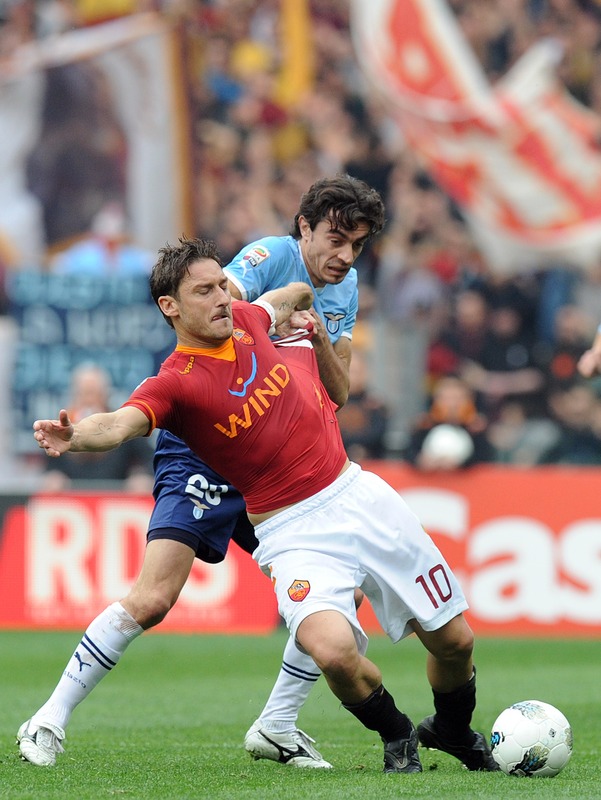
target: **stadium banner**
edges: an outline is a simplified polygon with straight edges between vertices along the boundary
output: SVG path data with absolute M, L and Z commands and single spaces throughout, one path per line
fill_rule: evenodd
M 459 580 L 470 605 L 467 618 L 476 633 L 501 635 L 596 636 L 601 635 L 601 506 L 599 502 L 601 472 L 596 468 L 554 467 L 519 469 L 485 466 L 443 474 L 424 474 L 407 467 L 378 461 L 370 467 L 397 489 L 440 549 Z M 445 589 L 434 577 L 424 579 L 434 598 Z
M 17 338 L 11 374 L 11 436 L 16 453 L 39 452 L 30 427 L 35 419 L 53 417 L 66 402 L 73 370 L 83 363 L 93 363 L 108 371 L 112 384 L 111 407 L 118 407 L 141 381 L 157 372 L 162 362 L 175 346 L 173 331 L 165 323 L 150 294 L 146 276 L 126 276 L 62 275 L 25 271 L 10 274 L 6 287 L 12 318 L 17 324 Z
M 52 253 L 88 232 L 95 214 L 109 201 L 119 200 L 128 213 L 128 234 L 136 244 L 152 252 L 193 226 L 188 105 L 184 100 L 185 86 L 181 45 L 176 32 L 160 14 L 141 13 L 22 44 L 4 58 L 0 72 L 0 130 L 11 133 L 3 137 L 0 153 L 0 238 L 14 268 L 36 267 L 43 263 L 49 249 Z
M 466 617 L 478 635 L 563 637 L 601 636 L 601 506 L 598 499 L 601 474 L 598 469 L 549 467 L 528 470 L 483 466 L 448 474 L 423 474 L 395 462 L 375 462 L 366 465 L 398 490 L 440 548 L 463 587 L 471 607 Z M 152 508 L 152 499 L 119 493 L 73 494 L 0 497 L 0 628 L 84 629 L 94 616 L 110 603 L 125 595 L 138 573 L 142 561 L 147 522 Z M 197 633 L 269 633 L 280 624 L 271 584 L 248 555 L 233 545 L 222 565 L 208 565 L 197 561 L 182 595 L 158 631 Z M 434 570 L 432 575 L 417 577 L 434 602 L 445 595 L 444 570 Z M 381 631 L 367 600 L 358 614 L 370 635 Z
M 91 620 L 108 605 L 126 594 L 140 571 L 146 540 L 146 531 L 153 504 L 152 498 L 119 493 L 73 494 L 0 498 L 0 628 L 85 629 Z M 233 544 L 225 561 L 214 566 L 197 560 L 178 601 L 159 628 L 165 632 L 185 632 L 262 634 L 274 630 L 280 620 L 271 583 L 246 553 Z
M 352 31 L 358 61 L 373 89 L 381 96 L 408 143 L 443 189 L 458 203 L 484 255 L 496 272 L 506 275 L 559 262 L 595 270 L 601 251 L 601 156 L 598 144 L 599 116 L 569 94 L 558 78 L 557 69 L 563 55 L 559 41 L 545 38 L 534 43 L 503 77 L 491 85 L 445 0 L 352 0 Z

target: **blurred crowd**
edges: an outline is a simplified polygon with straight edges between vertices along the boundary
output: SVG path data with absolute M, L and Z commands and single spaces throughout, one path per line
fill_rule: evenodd
M 339 419 L 352 456 L 358 459 L 390 457 L 405 460 L 422 469 L 433 468 L 421 451 L 429 429 L 442 423 L 465 429 L 473 440 L 461 465 L 485 461 L 524 466 L 539 464 L 601 464 L 601 385 L 579 378 L 575 363 L 594 338 L 601 315 L 601 266 L 584 275 L 567 264 L 546 264 L 503 280 L 491 272 L 468 231 L 459 207 L 439 188 L 405 144 L 399 129 L 367 86 L 355 60 L 350 34 L 348 0 L 310 0 L 310 43 L 293 81 L 286 69 L 286 47 L 293 47 L 280 26 L 283 0 L 166 0 L 154 2 L 77 3 L 66 0 L 1 0 L 0 61 L 28 37 L 46 36 L 123 13 L 153 10 L 174 21 L 184 61 L 191 121 L 194 233 L 215 239 L 226 262 L 246 243 L 265 235 L 287 233 L 302 193 L 318 177 L 344 172 L 363 179 L 382 193 L 387 209 L 387 228 L 358 260 L 361 311 L 354 341 L 356 356 L 350 400 Z M 559 74 L 570 94 L 599 114 L 601 142 L 601 2 L 590 0 L 449 0 L 448 4 L 491 82 L 502 76 L 533 42 L 546 35 L 561 39 L 565 51 Z

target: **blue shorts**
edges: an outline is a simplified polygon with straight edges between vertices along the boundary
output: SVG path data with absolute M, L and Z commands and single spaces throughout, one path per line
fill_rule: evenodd
M 164 431 L 159 431 L 154 458 L 154 485 L 153 492 L 155 504 L 148 527 L 147 540 L 167 538 L 183 542 L 194 550 L 198 558 L 215 564 L 224 559 L 231 539 L 247 552 L 252 553 L 258 544 L 247 516 L 245 502 L 237 490 L 192 453 L 179 439 Z

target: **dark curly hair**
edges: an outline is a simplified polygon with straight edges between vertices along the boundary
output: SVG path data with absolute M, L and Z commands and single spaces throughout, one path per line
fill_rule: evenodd
M 312 231 L 323 219 L 331 219 L 335 226 L 347 231 L 356 230 L 360 224 L 367 224 L 370 237 L 380 232 L 385 225 L 385 213 L 383 201 L 379 193 L 363 181 L 347 175 L 338 175 L 331 178 L 324 178 L 317 181 L 302 195 L 298 212 L 295 217 L 290 233 L 296 240 L 301 238 L 299 218 L 304 216 Z

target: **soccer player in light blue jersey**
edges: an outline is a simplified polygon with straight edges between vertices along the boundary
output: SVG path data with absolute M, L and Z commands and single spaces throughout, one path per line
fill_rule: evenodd
M 66 726 L 74 709 L 118 662 L 133 638 L 161 622 L 177 600 L 196 557 L 213 564 L 223 560 L 231 539 L 251 554 L 258 544 L 246 513 L 244 501 L 236 489 L 193 454 L 182 441 L 166 431 L 159 432 L 154 461 L 155 483 L 153 492 L 155 500 L 142 571 L 126 597 L 110 605 L 90 624 L 50 698 L 19 730 L 18 741 L 27 740 L 27 748 L 21 747 L 21 754 L 36 765 L 53 765 L 62 749 Z M 384 207 L 380 195 L 362 181 L 343 175 L 317 180 L 302 197 L 290 235 L 265 237 L 246 246 L 225 268 L 232 297 L 252 301 L 266 292 L 301 280 L 314 288 L 314 331 L 312 340 L 322 381 L 334 403 L 341 407 L 348 397 L 352 332 L 358 309 L 357 274 L 353 264 L 369 240 L 384 228 Z M 282 666 L 265 708 L 245 736 L 245 748 L 256 758 L 265 758 L 297 767 L 330 768 L 313 745 L 313 739 L 296 727 L 298 713 L 320 673 L 314 662 L 289 640 L 284 651 Z M 79 652 L 86 652 L 86 681 L 73 681 L 69 675 L 78 674 Z

